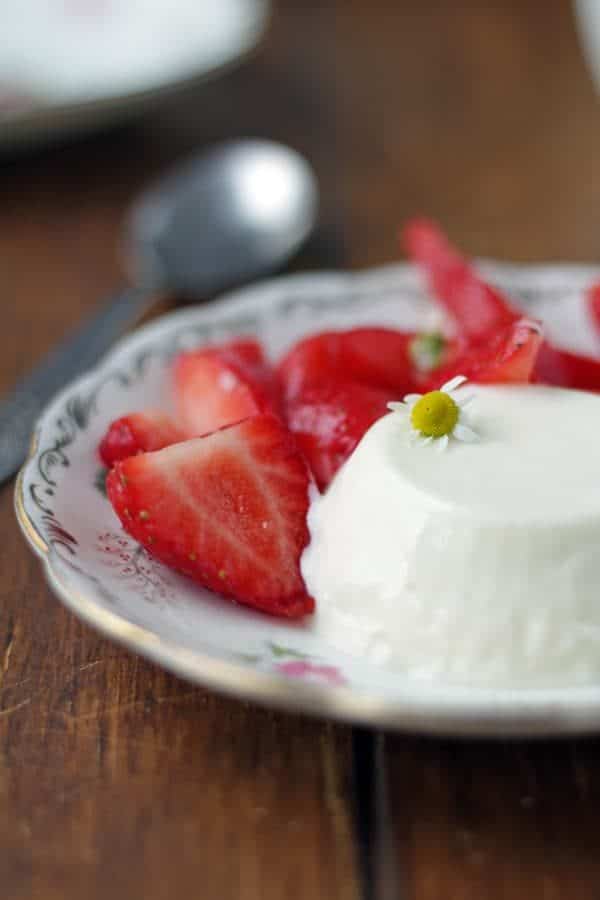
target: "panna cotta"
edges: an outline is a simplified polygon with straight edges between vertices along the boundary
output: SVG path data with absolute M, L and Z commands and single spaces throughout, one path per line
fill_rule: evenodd
M 468 386 L 456 391 L 475 394 L 468 411 L 469 424 L 479 440 L 467 443 L 452 440 L 441 453 L 439 439 L 426 444 L 414 439 L 409 418 L 393 411 L 372 426 L 325 493 L 313 500 L 309 514 L 311 541 L 302 558 L 302 574 L 317 605 L 315 624 L 321 638 L 340 650 L 408 675 L 438 683 L 509 687 L 586 684 L 600 680 L 600 396 L 540 386 Z

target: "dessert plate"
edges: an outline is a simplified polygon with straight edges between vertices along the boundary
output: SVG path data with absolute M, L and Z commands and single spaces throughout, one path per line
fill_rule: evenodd
M 110 421 L 127 412 L 161 404 L 169 410 L 168 366 L 176 350 L 243 334 L 257 334 L 271 355 L 277 355 L 302 335 L 327 328 L 371 324 L 417 329 L 431 327 L 436 315 L 412 266 L 396 265 L 356 274 L 320 273 L 279 278 L 245 289 L 208 306 L 186 309 L 157 320 L 120 342 L 98 367 L 68 386 L 45 410 L 33 436 L 31 452 L 16 484 L 16 512 L 25 537 L 39 556 L 50 587 L 70 610 L 99 631 L 190 681 L 235 696 L 267 705 L 376 726 L 431 734 L 506 736 L 554 735 L 600 731 L 600 686 L 509 690 L 432 685 L 394 673 L 333 649 L 320 637 L 318 613 L 304 624 L 275 620 L 221 600 L 155 562 L 123 532 L 103 492 L 103 478 L 95 448 Z M 550 337 L 564 346 L 598 355 L 600 348 L 586 314 L 583 291 L 600 273 L 599 269 L 579 266 L 514 266 L 482 263 L 486 275 L 517 298 L 529 312 L 544 317 Z
M 0 13 L 0 149 L 40 142 L 70 133 L 85 132 L 136 113 L 166 94 L 216 74 L 250 51 L 260 39 L 268 20 L 269 0 L 171 0 L 167 4 L 159 0 L 4 0 Z

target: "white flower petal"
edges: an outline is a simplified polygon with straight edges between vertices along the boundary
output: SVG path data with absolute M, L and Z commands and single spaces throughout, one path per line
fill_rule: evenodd
M 431 444 L 433 441 L 433 437 L 431 436 L 425 436 L 427 437 L 423 437 L 422 442 L 423 446 L 427 446 Z
M 402 402 L 392 401 L 387 404 L 387 408 L 393 412 L 404 413 L 408 412 L 408 407 Z
M 448 446 L 449 440 L 448 435 L 444 435 L 436 440 L 436 444 L 440 452 L 445 451 Z
M 469 406 L 476 398 L 476 394 L 469 394 L 464 397 L 456 398 L 456 402 L 461 410 Z
M 466 376 L 461 375 L 457 375 L 452 379 L 444 384 L 440 389 L 443 392 L 450 393 L 459 387 L 467 381 Z
M 422 398 L 423 394 L 409 394 L 404 396 L 403 401 L 406 404 L 413 404 L 417 402 Z
M 453 436 L 457 439 L 463 442 L 470 443 L 477 442 L 479 439 L 479 435 L 469 427 L 458 422 L 453 431 Z

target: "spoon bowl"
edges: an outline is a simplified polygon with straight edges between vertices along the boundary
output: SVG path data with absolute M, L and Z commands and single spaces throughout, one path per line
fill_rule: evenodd
M 227 143 L 180 166 L 146 191 L 132 209 L 128 224 L 128 253 L 135 282 L 151 289 L 170 289 L 190 296 L 207 294 L 271 272 L 293 255 L 314 227 L 318 206 L 316 179 L 306 161 L 297 152 L 278 144 L 263 140 L 247 140 Z

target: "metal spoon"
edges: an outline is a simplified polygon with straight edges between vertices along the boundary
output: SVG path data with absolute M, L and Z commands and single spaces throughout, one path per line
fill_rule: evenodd
M 129 217 L 126 242 L 135 286 L 113 299 L 41 362 L 0 405 L 0 483 L 13 475 L 25 458 L 32 429 L 43 407 L 60 388 L 77 374 L 94 365 L 126 327 L 140 318 L 155 303 L 157 294 L 173 291 L 185 295 L 205 296 L 275 270 L 295 252 L 313 229 L 317 213 L 317 184 L 311 169 L 301 155 L 283 146 L 263 140 L 245 140 L 223 144 L 179 167 L 139 197 Z

